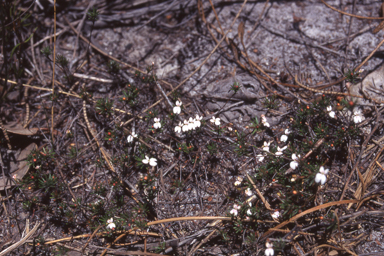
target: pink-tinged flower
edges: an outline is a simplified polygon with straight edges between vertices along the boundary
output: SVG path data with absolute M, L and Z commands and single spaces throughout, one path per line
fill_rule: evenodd
M 240 205 L 236 204 L 234 204 L 233 207 L 234 209 L 238 210 L 242 207 Z
M 278 219 L 280 216 L 280 212 L 276 210 L 276 211 L 271 215 L 273 219 Z
M 267 249 L 265 251 L 265 256 L 272 256 L 274 255 L 273 244 L 271 243 L 270 242 L 268 238 L 266 242 L 266 247 Z
M 293 161 L 291 163 L 290 161 L 290 166 L 292 169 L 296 169 L 298 167 L 299 163 L 298 163 L 300 156 L 300 155 L 292 154 L 292 156 L 291 156 Z
M 319 173 L 316 174 L 315 181 L 317 183 L 321 183 L 321 185 L 324 185 L 326 181 L 326 176 L 329 171 L 329 169 L 324 169 L 324 168 L 322 165 L 319 170 Z
M 176 103 L 176 105 L 173 109 L 173 113 L 176 114 L 180 114 L 181 112 L 181 108 L 182 102 L 177 100 Z
M 250 197 L 251 195 L 252 197 L 253 193 L 250 188 L 248 188 L 245 190 L 245 194 Z
M 237 216 L 238 215 L 238 211 L 236 209 L 232 209 L 230 212 L 231 215 Z

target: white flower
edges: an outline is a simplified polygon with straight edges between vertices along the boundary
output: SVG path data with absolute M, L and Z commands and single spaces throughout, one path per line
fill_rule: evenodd
M 142 163 L 151 165 L 152 166 L 156 166 L 157 164 L 157 159 L 153 158 L 149 158 L 148 156 L 145 156 L 145 159 L 142 160 Z
M 326 181 L 326 176 L 329 171 L 329 169 L 324 169 L 324 168 L 322 165 L 319 170 L 319 173 L 316 174 L 315 181 L 317 183 L 321 183 L 321 185 L 324 185 Z
M 182 128 L 182 124 L 183 123 L 179 122 L 179 125 L 175 127 L 175 132 L 177 133 L 181 133 Z
M 260 154 L 259 154 L 255 157 L 257 157 L 257 161 L 262 162 L 264 160 L 264 156 Z
M 137 138 L 137 136 L 139 135 L 135 134 L 135 132 L 131 132 L 133 133 L 127 137 L 128 144 L 129 143 L 130 143 L 135 139 L 133 138 Z
M 269 152 L 269 146 L 271 142 L 267 142 L 265 140 L 264 144 L 264 147 L 261 149 L 264 151 Z
M 296 154 L 292 154 L 292 156 L 291 156 L 293 161 L 291 163 L 290 161 L 290 166 L 292 169 L 296 169 L 297 168 L 299 164 L 298 161 L 300 157 L 300 155 L 296 156 Z
M 234 129 L 232 127 L 228 127 L 228 129 L 230 132 Z
M 325 109 L 329 112 L 329 116 L 332 118 L 335 118 L 335 113 L 336 112 L 332 111 L 332 106 L 329 106 Z
M 210 118 L 210 122 L 216 124 L 214 125 L 218 126 L 222 123 L 220 123 L 220 118 L 216 118 L 213 116 L 211 120 Z
M 240 205 L 236 204 L 234 204 L 233 207 L 234 209 L 238 210 L 242 207 Z
M 280 215 L 280 212 L 276 210 L 272 215 L 273 220 L 274 219 L 278 219 Z
M 201 125 L 201 121 L 203 117 L 201 115 L 201 117 L 198 115 L 196 115 L 196 118 L 194 120 L 194 126 L 196 127 L 200 127 Z
M 269 239 L 267 239 L 266 243 L 266 247 L 267 249 L 265 251 L 265 255 L 268 256 L 272 256 L 274 255 L 273 244 L 269 242 Z
M 353 116 L 353 120 L 355 123 L 359 123 L 363 121 L 363 117 L 364 118 L 360 109 L 358 109 L 354 111 Z
M 176 114 L 180 114 L 181 112 L 181 107 L 179 107 L 183 104 L 182 103 L 181 101 L 176 101 L 176 105 L 173 109 L 173 113 Z
M 151 166 L 157 166 L 157 159 L 153 158 L 150 158 L 149 163 Z
M 194 124 L 195 122 L 195 121 L 191 116 L 189 119 L 188 126 L 189 131 L 190 130 L 194 130 L 196 128 Z
M 288 136 L 284 134 L 283 134 L 280 139 L 281 142 L 286 142 L 288 140 Z
M 112 218 L 108 220 L 107 221 L 108 224 L 107 227 L 108 228 L 112 230 L 117 226 L 113 223 L 113 218 Z
M 249 207 L 252 207 L 252 202 L 250 202 L 248 203 Z
M 182 129 L 183 132 L 187 132 L 189 129 L 189 122 L 186 120 L 184 120 L 184 123 Z
M 156 130 L 157 129 L 161 128 L 160 118 L 154 118 L 154 122 L 155 122 L 153 126 Z
M 273 248 L 267 248 L 265 251 L 265 256 L 273 256 L 274 255 L 274 251 Z
M 245 191 L 245 194 L 248 196 L 252 196 L 253 194 L 253 192 L 249 189 L 251 188 L 247 188 Z
M 234 215 L 235 216 L 239 215 L 238 214 L 238 211 L 236 209 L 232 209 L 230 212 L 230 214 Z
M 291 133 L 292 132 L 288 129 L 287 130 L 286 128 L 284 133 L 287 135 Z
M 243 178 L 241 177 L 237 177 L 237 179 L 235 183 L 234 184 L 235 186 L 239 186 L 243 180 Z
M 270 125 L 267 121 L 265 115 L 261 115 L 261 121 L 264 126 L 269 127 L 270 127 Z
M 274 154 L 277 156 L 279 156 L 283 154 L 283 151 L 288 147 L 286 146 L 285 146 L 281 148 L 278 146 L 277 148 L 277 152 Z
M 249 208 L 246 213 L 249 217 L 250 216 L 252 215 L 252 212 Z

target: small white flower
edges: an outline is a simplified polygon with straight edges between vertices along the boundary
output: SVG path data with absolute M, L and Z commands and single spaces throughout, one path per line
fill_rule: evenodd
M 200 127 L 201 125 L 202 115 L 200 118 L 199 115 L 196 115 L 196 117 L 194 123 L 195 128 L 196 127 Z
M 265 244 L 267 249 L 265 251 L 265 255 L 268 256 L 272 256 L 274 255 L 273 244 L 269 242 L 269 239 L 267 239 L 266 244 Z
M 145 159 L 142 159 L 142 163 L 147 164 L 149 163 L 149 157 L 147 156 L 145 156 Z
M 286 128 L 284 133 L 287 135 L 291 133 L 292 132 L 288 129 L 287 130 Z
M 236 209 L 232 209 L 230 212 L 230 214 L 234 215 L 235 216 L 239 215 L 238 214 L 238 211 Z
M 156 166 L 157 164 L 157 159 L 153 158 L 149 158 L 148 156 L 145 156 L 145 159 L 142 160 L 142 163 L 151 165 L 152 166 Z
M 248 203 L 249 207 L 252 207 L 252 202 L 250 202 Z
M 264 156 L 260 154 L 259 154 L 255 157 L 257 157 L 257 161 L 262 162 L 264 160 Z
M 211 120 L 210 118 L 210 122 L 216 124 L 214 125 L 218 126 L 222 123 L 220 123 L 220 118 L 216 118 L 213 116 Z
M 234 129 L 232 127 L 228 127 L 228 129 L 230 132 Z
M 17 174 L 15 174 L 11 177 L 15 180 L 17 179 Z
M 189 119 L 188 126 L 189 131 L 190 130 L 194 130 L 195 128 L 195 124 L 194 126 L 195 121 L 191 116 Z
M 299 164 L 298 161 L 300 157 L 300 155 L 296 156 L 296 154 L 292 154 L 292 156 L 291 156 L 293 161 L 291 163 L 290 161 L 290 166 L 292 169 L 296 169 L 297 168 Z
M 276 210 L 272 215 L 273 220 L 274 219 L 278 219 L 280 216 L 280 212 Z
M 181 108 L 182 102 L 180 101 L 176 101 L 176 105 L 173 109 L 173 113 L 176 114 L 180 114 L 181 112 Z
M 241 177 L 237 177 L 237 179 L 235 183 L 234 184 L 235 186 L 239 186 L 243 180 L 243 178 Z
M 131 132 L 133 133 L 127 137 L 128 144 L 129 143 L 130 143 L 135 139 L 133 138 L 137 138 L 137 136 L 139 135 L 135 134 L 135 132 Z
M 358 109 L 354 111 L 353 115 L 353 119 L 354 123 L 358 123 L 362 122 L 364 118 L 362 113 L 360 109 Z
M 332 106 L 328 106 L 326 109 L 328 113 L 329 111 L 329 115 L 331 118 L 335 118 L 335 113 L 336 112 L 332 111 Z
M 270 127 L 270 125 L 267 121 L 265 115 L 261 115 L 261 121 L 264 126 L 269 127 Z
M 149 163 L 149 165 L 153 166 L 157 166 L 157 159 L 153 158 L 150 158 Z
M 249 217 L 250 216 L 252 215 L 252 212 L 249 208 L 246 213 Z
M 319 170 L 319 173 L 316 174 L 315 181 L 317 183 L 321 183 L 321 185 L 324 185 L 326 181 L 326 176 L 329 171 L 329 169 L 324 169 L 324 168 L 322 165 Z
M 107 227 L 108 228 L 112 230 L 117 226 L 113 223 L 113 218 L 112 218 L 108 220 L 107 221 L 108 224 Z
M 182 129 L 183 132 L 187 132 L 189 129 L 189 122 L 186 120 L 184 120 L 184 123 Z
M 240 205 L 236 204 L 234 204 L 233 207 L 234 209 L 238 210 L 242 207 Z
M 155 122 L 153 126 L 156 130 L 157 129 L 161 128 L 160 118 L 154 118 L 154 122 Z
M 269 146 L 271 142 L 268 142 L 264 141 L 264 145 L 262 149 L 264 151 L 269 152 Z
M 179 122 L 179 125 L 175 127 L 175 132 L 177 133 L 181 133 L 182 129 L 182 125 L 183 126 L 181 122 Z
M 279 156 L 283 154 L 283 151 L 288 147 L 286 146 L 285 146 L 281 148 L 278 146 L 277 148 L 277 152 L 274 154 L 277 156 Z
M 252 196 L 253 194 L 253 192 L 249 189 L 251 188 L 247 188 L 245 191 L 245 194 L 248 196 Z
M 283 134 L 280 139 L 281 142 L 286 142 L 288 140 L 288 136 L 284 134 Z

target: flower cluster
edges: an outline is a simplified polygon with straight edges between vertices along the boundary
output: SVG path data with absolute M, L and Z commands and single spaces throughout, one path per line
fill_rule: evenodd
M 195 130 L 197 128 L 201 126 L 201 124 L 202 116 L 196 115 L 196 118 L 194 118 L 190 117 L 189 120 L 184 120 L 183 123 L 181 121 L 175 128 L 175 132 L 177 133 L 186 132 L 191 130 Z
M 238 210 L 240 210 L 241 206 L 237 205 L 239 204 L 235 204 L 234 203 L 233 208 L 230 212 L 230 214 L 234 215 L 235 216 L 239 215 L 238 214 Z
M 270 125 L 267 121 L 265 115 L 262 114 L 261 116 L 261 120 L 262 124 L 266 127 L 270 127 Z
M 157 159 L 153 158 L 149 158 L 148 156 L 145 156 L 145 159 L 142 160 L 142 163 L 151 165 L 152 166 L 157 166 Z

